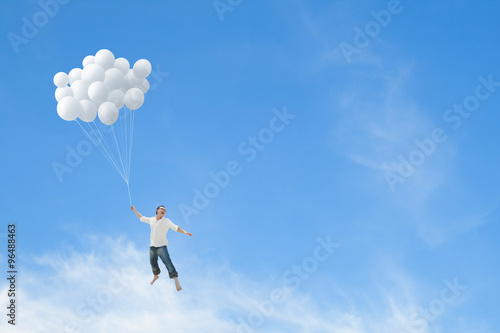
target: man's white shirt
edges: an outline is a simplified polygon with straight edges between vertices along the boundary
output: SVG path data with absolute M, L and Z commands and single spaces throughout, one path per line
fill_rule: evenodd
M 143 216 L 139 219 L 143 222 L 149 224 L 151 229 L 150 242 L 150 246 L 155 247 L 159 247 L 169 245 L 167 240 L 166 235 L 169 229 L 176 231 L 180 228 L 168 219 L 163 217 L 159 220 L 156 220 L 156 216 L 147 218 Z

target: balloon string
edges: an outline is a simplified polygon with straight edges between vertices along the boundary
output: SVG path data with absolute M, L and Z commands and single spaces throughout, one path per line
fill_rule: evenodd
M 130 187 L 128 181 L 127 184 L 128 192 L 130 204 L 132 206 L 131 196 L 130 191 Z

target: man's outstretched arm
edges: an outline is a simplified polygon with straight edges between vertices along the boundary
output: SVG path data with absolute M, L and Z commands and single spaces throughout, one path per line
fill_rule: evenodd
M 133 210 L 137 217 L 140 219 L 143 217 L 136 209 L 134 206 L 131 206 L 131 210 Z
M 183 233 L 190 236 L 194 236 L 192 234 L 186 231 L 179 227 L 178 226 L 177 232 Z

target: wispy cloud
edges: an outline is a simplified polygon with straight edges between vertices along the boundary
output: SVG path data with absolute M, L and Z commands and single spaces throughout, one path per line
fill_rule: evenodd
M 44 253 L 22 266 L 20 274 L 18 323 L 15 328 L 2 321 L 0 325 L 2 332 L 129 332 L 163 330 L 167 329 L 171 332 L 327 332 L 346 333 L 401 332 L 401 328 L 408 325 L 409 312 L 415 308 L 416 292 L 410 277 L 397 273 L 386 275 L 386 281 L 379 280 L 382 298 L 376 301 L 372 298 L 368 303 L 354 296 L 354 292 L 337 286 L 334 291 L 336 295 L 326 307 L 313 295 L 304 290 L 290 291 L 291 297 L 282 304 L 275 304 L 270 310 L 268 300 L 272 289 L 268 281 L 256 281 L 233 270 L 227 264 L 205 263 L 195 257 L 177 256 L 174 261 L 180 274 L 180 281 L 184 289 L 180 292 L 175 291 L 174 285 L 164 274 L 152 287 L 148 283 L 152 276 L 149 270 L 147 251 L 139 251 L 134 244 L 124 238 L 117 239 L 101 236 L 90 236 L 90 251 L 80 253 L 68 247 L 57 253 Z M 5 305 L 7 285 L 1 287 L 0 304 Z
M 344 156 L 354 162 L 376 172 L 372 174 L 380 186 L 381 190 L 386 191 L 390 190 L 385 177 L 385 172 L 397 172 L 400 165 L 399 156 L 405 157 L 417 147 L 414 140 L 422 140 L 429 137 L 435 126 L 432 121 L 411 97 L 406 94 L 405 85 L 410 81 L 413 67 L 410 63 L 405 65 L 396 65 L 381 69 L 369 66 L 363 71 L 354 70 L 352 76 L 352 82 L 346 84 L 344 88 L 332 94 L 332 106 L 335 117 L 335 123 L 331 133 L 332 147 L 335 152 Z M 404 205 L 409 203 L 413 205 L 423 202 L 442 182 L 442 175 L 451 161 L 448 157 L 450 150 L 454 148 L 450 143 L 446 153 L 432 156 L 432 163 L 427 163 L 418 168 L 404 183 L 397 184 L 397 193 L 405 199 Z M 378 87 L 374 91 L 373 86 Z
M 404 86 L 411 70 L 411 65 L 406 68 L 396 68 L 391 74 L 383 70 L 370 69 L 364 72 L 353 72 L 352 82 L 346 84 L 345 88 L 332 95 L 332 102 L 334 110 L 338 118 L 332 133 L 333 140 L 335 149 L 344 154 L 356 162 L 375 169 L 385 170 L 391 167 L 387 162 L 397 153 L 409 148 L 414 138 L 424 133 L 430 126 L 430 122 L 422 114 L 415 104 L 409 97 L 404 95 Z M 377 89 L 373 91 L 373 85 L 376 85 Z
M 396 64 L 385 63 L 382 68 L 365 63 L 362 69 L 357 65 L 351 70 L 352 78 L 340 89 L 332 94 L 332 108 L 334 112 L 334 123 L 331 134 L 331 141 L 334 152 L 344 156 L 353 162 L 362 166 L 372 175 L 374 182 L 370 186 L 378 185 L 380 191 L 385 192 L 407 211 L 410 221 L 423 241 L 431 247 L 436 247 L 484 223 L 484 216 L 491 205 L 498 206 L 491 198 L 485 201 L 482 195 L 473 191 L 466 191 L 464 181 L 455 171 L 460 145 L 453 138 L 450 131 L 442 121 L 434 121 L 435 115 L 442 115 L 446 110 L 424 110 L 408 91 L 407 87 L 411 86 L 414 67 L 411 62 L 406 64 L 401 61 Z M 410 161 L 418 155 L 423 159 L 423 163 L 413 164 L 413 169 L 408 176 L 392 183 L 388 179 L 388 173 L 399 175 L 405 160 Z M 435 129 L 440 129 L 446 138 L 444 142 L 434 142 L 428 155 L 422 147 L 423 142 L 431 142 Z M 446 201 L 441 197 L 446 190 Z M 470 206 L 469 202 L 478 202 Z M 471 82 L 472 88 L 477 83 Z M 454 101 L 450 101 L 449 106 L 453 105 Z
M 346 38 L 352 38 L 353 27 L 373 18 L 367 15 L 373 11 L 382 10 L 387 3 L 365 4 L 364 8 L 353 8 L 350 2 L 339 2 L 315 11 L 314 6 L 306 2 L 298 1 L 303 30 L 309 34 L 309 39 L 315 42 L 315 49 L 318 55 L 315 62 L 321 64 L 321 68 L 335 76 L 334 85 L 330 89 L 330 104 L 324 106 L 332 111 L 334 123 L 331 133 L 331 144 L 335 152 L 362 166 L 376 172 L 375 178 L 380 184 L 382 189 L 388 190 L 387 182 L 384 177 L 384 172 L 396 172 L 400 164 L 398 156 L 406 156 L 416 148 L 415 140 L 422 140 L 429 137 L 437 125 L 429 115 L 435 114 L 436 110 L 423 109 L 408 90 L 414 83 L 414 74 L 418 65 L 412 58 L 397 57 L 401 50 L 381 33 L 373 38 L 374 45 L 365 48 L 348 64 L 338 45 Z M 442 184 L 441 174 L 448 168 L 454 149 L 453 143 L 447 142 L 448 151 L 440 156 L 432 156 L 433 163 L 427 163 L 416 171 L 398 194 L 411 195 L 406 202 L 422 202 Z M 401 15 L 410 10 L 409 3 L 400 3 L 405 8 Z M 391 27 L 398 24 L 395 15 Z M 354 15 L 345 15 L 346 11 Z

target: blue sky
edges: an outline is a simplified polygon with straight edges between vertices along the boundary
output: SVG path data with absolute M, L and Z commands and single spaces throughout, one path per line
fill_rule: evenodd
M 41 326 L 55 332 L 107 332 L 111 327 L 123 332 L 170 327 L 173 332 L 498 332 L 499 226 L 499 166 L 500 42 L 499 3 L 495 1 L 245 1 L 60 1 L 7 1 L 1 1 L 0 94 L 4 104 L 0 126 L 1 148 L 0 235 L 6 233 L 9 222 L 17 224 L 18 286 L 18 316 L 15 328 L 2 319 L 2 332 L 35 332 Z M 126 185 L 96 147 L 59 180 L 53 168 L 54 162 L 65 163 L 68 151 L 87 141 L 77 124 L 57 117 L 53 74 L 82 66 L 83 58 L 105 48 L 133 63 L 143 57 L 151 62 L 154 75 L 148 77 L 152 86 L 135 118 L 130 183 L 132 202 L 143 215 L 152 216 L 157 205 L 165 204 L 168 218 L 195 236 L 168 232 L 170 253 L 184 290 L 179 294 L 165 275 L 151 288 L 148 257 L 149 227 L 139 222 L 131 210 Z M 186 218 L 179 207 L 192 206 L 196 188 L 201 191 L 232 160 L 241 168 L 199 214 Z M 250 137 L 267 134 L 277 113 L 291 115 L 249 162 L 239 147 L 250 148 Z M 24 25 L 43 16 L 44 9 L 52 14 L 28 37 Z M 6 281 L 0 283 L 2 309 L 8 303 Z M 273 290 L 288 294 L 281 303 L 272 301 Z M 2 237 L 2 270 L 6 271 L 6 242 Z M 473 111 L 462 111 L 465 117 L 452 110 L 464 104 Z M 337 244 L 334 250 L 321 247 L 326 241 Z M 26 40 L 19 44 L 12 41 L 14 34 Z M 102 302 L 93 308 L 88 304 L 92 298 Z M 121 288 L 110 287 L 118 275 Z M 258 304 L 272 304 L 272 311 L 260 308 Z M 390 13 L 380 25 L 373 16 L 383 17 Z M 409 173 L 400 172 L 405 165 L 412 167 Z

